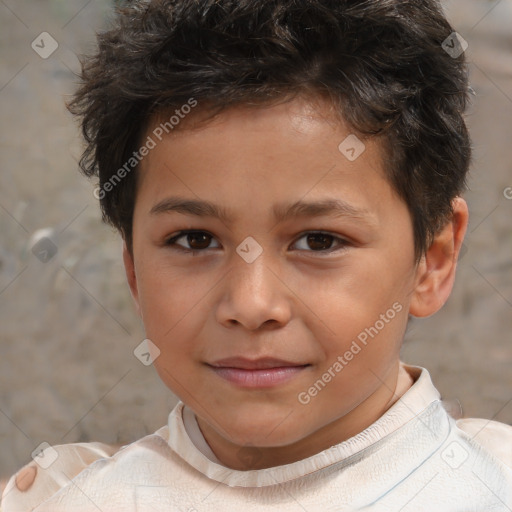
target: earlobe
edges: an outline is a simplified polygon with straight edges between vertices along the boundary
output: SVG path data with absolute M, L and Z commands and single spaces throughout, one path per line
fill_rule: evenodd
M 452 202 L 453 215 L 443 228 L 438 232 L 426 253 L 418 264 L 415 283 L 412 295 L 409 313 L 417 317 L 427 317 L 438 311 L 448 299 L 453 287 L 457 261 L 468 223 L 468 209 L 465 200 L 457 196 Z
M 140 307 L 137 281 L 133 257 L 128 248 L 125 241 L 123 241 L 123 260 L 128 284 L 130 288 L 131 294 L 134 301 L 136 310 L 139 316 L 141 316 L 141 312 Z

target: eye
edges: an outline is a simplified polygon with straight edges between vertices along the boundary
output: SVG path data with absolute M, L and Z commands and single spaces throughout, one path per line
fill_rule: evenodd
M 345 248 L 349 243 L 347 240 L 328 233 L 320 232 L 310 232 L 304 234 L 296 241 L 294 245 L 300 245 L 298 241 L 305 239 L 305 245 L 303 242 L 302 247 L 299 247 L 300 250 L 305 250 L 309 252 L 334 252 Z M 333 243 L 337 243 L 339 247 L 337 248 L 332 248 Z
M 165 246 L 173 246 L 177 249 L 186 252 L 201 252 L 208 248 L 209 245 L 214 238 L 211 234 L 203 231 L 182 231 L 165 241 Z M 180 243 L 177 242 L 183 239 L 188 246 L 184 246 Z M 218 245 L 212 248 L 221 247 Z

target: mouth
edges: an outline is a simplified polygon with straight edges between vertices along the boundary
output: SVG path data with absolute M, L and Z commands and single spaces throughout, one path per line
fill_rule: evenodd
M 285 383 L 304 371 L 304 370 L 312 364 L 306 363 L 294 362 L 271 358 L 262 358 L 255 360 L 237 357 L 219 360 L 213 363 L 207 363 L 214 373 L 218 376 L 237 386 L 247 388 L 266 388 Z

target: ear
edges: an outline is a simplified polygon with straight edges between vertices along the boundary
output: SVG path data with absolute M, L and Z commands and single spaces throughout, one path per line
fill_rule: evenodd
M 123 241 L 123 260 L 128 284 L 130 288 L 131 294 L 134 301 L 136 310 L 139 316 L 141 316 L 141 312 L 140 307 L 138 291 L 137 281 L 133 257 L 128 248 L 125 241 Z
M 457 261 L 468 223 L 468 209 L 465 200 L 457 196 L 452 202 L 452 217 L 435 237 L 431 245 L 417 266 L 416 277 L 410 305 L 409 314 L 418 317 L 427 317 L 438 311 L 447 300 L 452 290 L 455 276 Z

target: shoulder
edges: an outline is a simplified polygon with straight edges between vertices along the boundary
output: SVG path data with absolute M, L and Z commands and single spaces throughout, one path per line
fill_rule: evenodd
M 95 442 L 49 446 L 36 458 L 11 477 L 5 488 L 1 503 L 1 512 L 15 512 L 31 511 L 45 503 L 51 503 L 60 496 L 69 494 L 77 488 L 75 482 L 80 482 L 80 489 L 85 489 L 85 486 L 92 486 L 94 491 L 110 493 L 112 484 L 126 481 L 135 468 L 147 468 L 143 464 L 147 458 L 153 463 L 168 445 L 166 441 L 168 427 L 167 426 L 128 445 L 112 445 Z M 58 510 L 51 505 L 49 510 Z
M 506 424 L 491 420 L 476 418 L 464 418 L 456 421 L 456 426 L 479 445 L 509 467 L 512 468 L 512 426 Z
M 2 512 L 31 510 L 56 492 L 82 471 L 95 461 L 104 458 L 111 457 L 120 449 L 120 445 L 111 445 L 95 442 L 89 443 L 77 443 L 62 445 L 48 446 L 31 461 L 10 478 L 5 488 L 2 496 L 1 507 Z

